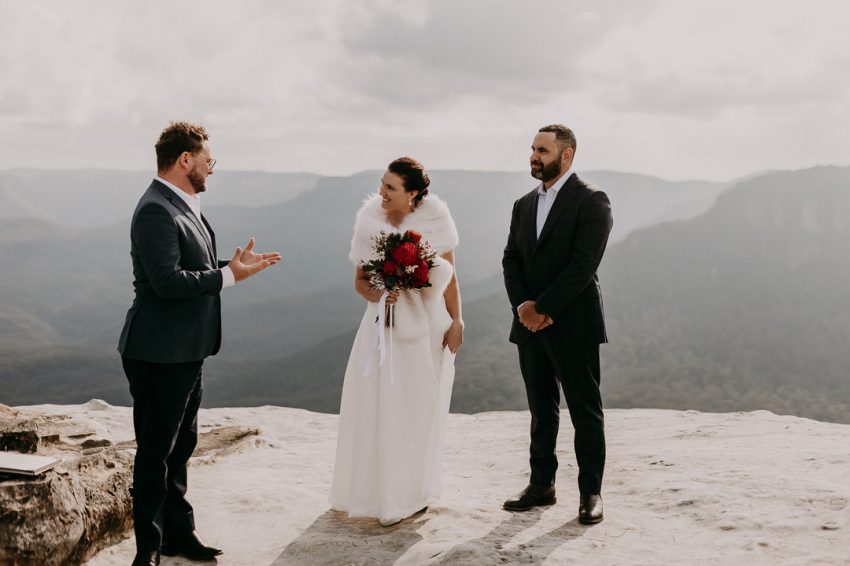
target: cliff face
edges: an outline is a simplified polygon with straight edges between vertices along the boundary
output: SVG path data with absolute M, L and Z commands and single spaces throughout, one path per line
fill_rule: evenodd
M 850 558 L 850 484 L 845 480 L 850 457 L 846 448 L 850 427 L 763 412 L 723 414 L 656 410 L 608 410 L 607 429 L 609 453 L 603 495 L 606 507 L 606 521 L 590 528 L 577 524 L 576 470 L 568 421 L 563 424 L 559 446 L 558 505 L 517 515 L 501 511 L 501 502 L 526 484 L 528 413 L 513 412 L 449 415 L 443 496 L 436 506 L 395 526 L 382 529 L 375 520 L 351 520 L 328 509 L 327 496 L 332 475 L 337 416 L 277 407 L 201 410 L 202 432 L 229 427 L 257 428 L 260 434 L 194 459 L 189 478 L 189 496 L 195 507 L 198 532 L 209 542 L 225 548 L 218 564 L 496 564 L 500 563 L 675 564 L 846 564 Z M 88 404 L 80 406 L 38 406 L 24 409 L 41 415 L 64 414 L 88 425 L 98 436 L 117 444 L 132 437 L 130 408 Z M 125 540 L 98 553 L 87 563 L 94 566 L 130 563 L 135 545 L 129 533 Z

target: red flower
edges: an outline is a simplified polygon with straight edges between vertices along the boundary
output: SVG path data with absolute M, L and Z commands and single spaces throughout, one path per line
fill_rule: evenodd
M 386 260 L 383 265 L 382 271 L 387 275 L 396 275 L 398 268 L 397 264 L 391 260 Z
M 402 243 L 392 251 L 392 256 L 395 261 L 403 267 L 413 265 L 416 260 L 418 255 L 416 246 L 411 243 Z
M 429 267 L 426 261 L 423 260 L 419 260 L 417 267 L 413 274 L 413 278 L 416 285 L 421 285 L 425 284 L 429 282 Z
M 407 235 L 410 240 L 415 244 L 417 244 L 421 241 L 422 235 L 422 234 L 415 230 L 408 230 L 406 235 Z

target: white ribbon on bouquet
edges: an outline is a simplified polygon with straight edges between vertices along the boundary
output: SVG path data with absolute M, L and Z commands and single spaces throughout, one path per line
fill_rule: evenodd
M 386 301 L 389 295 L 388 291 L 385 290 L 378 302 L 378 314 L 373 332 L 368 361 L 363 373 L 364 376 L 371 375 L 374 367 L 376 350 L 377 350 L 379 359 L 378 366 L 382 368 L 387 358 L 389 358 L 389 371 L 391 384 L 394 384 L 392 333 L 394 318 L 394 304 L 387 305 Z

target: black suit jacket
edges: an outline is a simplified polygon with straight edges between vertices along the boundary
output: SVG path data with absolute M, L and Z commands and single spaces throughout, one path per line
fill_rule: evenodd
M 137 205 L 131 223 L 131 256 L 133 268 L 135 297 L 127 315 L 119 340 L 118 350 L 124 357 L 136 360 L 161 363 L 175 363 L 199 361 L 219 350 L 221 339 L 220 293 L 223 283 L 221 268 L 229 262 L 216 259 L 215 235 L 209 224 L 201 217 L 211 239 L 207 239 L 200 222 L 186 203 L 167 186 L 154 180 Z
M 546 220 L 539 239 L 536 234 L 537 203 L 538 197 L 536 188 L 516 201 L 513 208 L 510 230 L 502 261 L 505 284 L 514 315 L 509 341 L 519 344 L 525 343 L 533 334 L 518 321 L 517 307 L 527 300 L 536 300 L 538 311 L 552 317 L 554 324 L 538 333 L 560 347 L 579 347 L 607 342 L 601 291 L 596 272 L 604 252 L 612 225 L 611 205 L 606 194 L 588 185 L 573 174 L 560 189 Z

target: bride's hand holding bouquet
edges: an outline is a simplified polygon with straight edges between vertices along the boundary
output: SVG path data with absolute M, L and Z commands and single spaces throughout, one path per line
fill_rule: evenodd
M 427 241 L 423 241 L 420 233 L 414 230 L 408 230 L 403 233 L 389 233 L 382 231 L 374 238 L 373 259 L 364 262 L 361 269 L 369 278 L 371 288 L 387 296 L 384 300 L 388 307 L 395 303 L 400 291 L 414 291 L 431 286 L 430 279 L 430 271 L 434 266 L 435 253 L 431 248 Z M 386 312 L 388 324 L 390 324 L 391 312 Z

